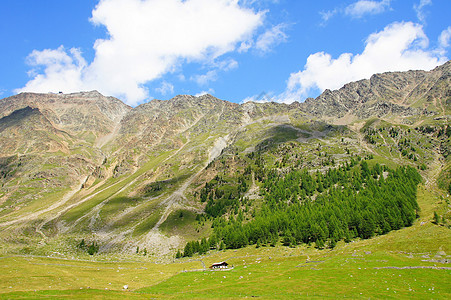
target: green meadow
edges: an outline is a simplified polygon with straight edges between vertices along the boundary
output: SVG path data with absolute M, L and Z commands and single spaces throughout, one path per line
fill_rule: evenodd
M 154 263 L 151 257 L 131 256 L 113 261 L 111 257 L 100 255 L 84 260 L 80 259 L 28 256 L 8 256 L 0 258 L 0 299 L 28 299 L 45 298 L 68 299 L 134 299 L 165 298 L 175 299 L 188 298 L 248 298 L 255 297 L 267 299 L 322 298 L 451 299 L 451 242 L 450 228 L 432 223 L 433 212 L 447 205 L 443 198 L 424 186 L 420 186 L 418 197 L 421 214 L 412 227 L 406 228 L 366 240 L 359 240 L 346 244 L 341 240 L 334 249 L 317 250 L 312 244 L 293 248 L 284 246 L 262 247 L 249 246 L 238 250 L 213 251 L 201 256 L 177 259 L 164 263 Z M 228 270 L 212 271 L 208 269 L 211 263 L 226 261 L 232 266 Z

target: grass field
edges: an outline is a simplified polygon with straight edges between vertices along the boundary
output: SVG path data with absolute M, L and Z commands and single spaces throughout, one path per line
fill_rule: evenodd
M 260 247 L 250 246 L 243 249 L 211 252 L 206 255 L 181 259 L 163 264 L 152 263 L 151 258 L 139 256 L 125 258 L 129 260 L 110 261 L 110 257 L 100 255 L 88 260 L 25 256 L 0 257 L 0 299 L 23 299 L 46 298 L 71 299 L 90 299 L 209 298 L 233 298 L 256 297 L 268 299 L 344 297 L 342 298 L 451 299 L 451 266 L 448 262 L 451 257 L 451 230 L 431 223 L 433 211 L 444 205 L 439 196 L 426 187 L 420 186 L 418 199 L 421 209 L 421 216 L 413 226 L 370 239 L 349 243 L 339 242 L 335 249 L 319 250 L 307 245 L 295 247 Z M 204 268 L 217 261 L 226 261 L 234 267 L 229 270 L 211 271 Z M 123 286 L 128 284 L 128 289 L 124 291 Z

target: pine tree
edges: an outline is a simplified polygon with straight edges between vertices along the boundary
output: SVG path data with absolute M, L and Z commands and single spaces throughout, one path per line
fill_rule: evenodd
M 262 240 L 258 239 L 256 244 L 256 248 L 259 248 L 261 245 L 261 241 Z
M 438 225 L 440 222 L 440 217 L 436 211 L 434 211 L 434 214 L 433 223 Z

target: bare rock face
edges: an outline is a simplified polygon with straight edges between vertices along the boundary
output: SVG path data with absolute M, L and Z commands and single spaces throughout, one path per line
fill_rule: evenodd
M 96 91 L 67 94 L 52 94 L 23 93 L 0 100 L 0 118 L 7 116 L 17 110 L 27 107 L 36 108 L 51 122 L 54 127 L 68 132 L 72 134 L 77 134 L 89 131 L 93 132 L 97 136 L 107 134 L 122 118 L 131 108 L 116 98 L 110 97 L 105 97 Z
M 403 116 L 408 116 L 426 114 L 432 114 L 435 112 L 440 112 L 443 105 L 446 105 L 446 98 L 450 94 L 451 62 L 447 62 L 431 71 L 390 72 L 381 74 L 376 74 L 367 80 L 362 80 L 344 85 L 341 89 L 333 91 L 329 90 L 324 91 L 317 99 L 310 98 L 300 105 L 302 110 L 316 117 L 329 117 L 340 118 L 348 114 L 352 114 L 360 118 L 367 118 L 371 116 L 381 117 L 391 113 Z
M 38 108 L 32 108 L 28 106 L 17 110 L 7 116 L 0 119 L 0 156 L 29 153 L 40 153 L 61 151 L 67 153 L 68 151 L 67 146 L 62 142 L 67 136 L 62 132 L 53 127 L 50 121 L 42 114 Z

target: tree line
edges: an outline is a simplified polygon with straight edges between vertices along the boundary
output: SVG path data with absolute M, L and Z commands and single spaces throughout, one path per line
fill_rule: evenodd
M 337 168 L 331 168 L 324 173 L 318 172 L 311 173 L 306 170 L 292 169 L 288 172 L 282 173 L 277 169 L 267 169 L 257 164 L 261 186 L 261 194 L 264 200 L 259 210 L 253 212 L 252 218 L 246 218 L 241 206 L 246 199 L 241 199 L 244 192 L 244 177 L 236 181 L 235 185 L 220 184 L 218 178 L 204 188 L 202 199 L 207 202 L 206 214 L 213 219 L 214 232 L 210 238 L 187 243 L 183 254 L 179 252 L 178 256 L 190 256 L 196 253 L 204 253 L 210 249 L 228 248 L 233 249 L 244 247 L 248 245 L 274 245 L 280 242 L 288 247 L 303 244 L 314 244 L 319 248 L 329 247 L 333 248 L 339 240 L 351 241 L 356 238 L 366 239 L 411 225 L 417 216 L 419 208 L 416 201 L 417 187 L 422 178 L 413 167 L 400 167 L 394 170 L 377 164 L 370 168 L 365 160 L 359 162 L 353 159 Z M 223 185 L 227 185 L 227 192 L 217 192 L 223 190 Z

